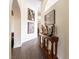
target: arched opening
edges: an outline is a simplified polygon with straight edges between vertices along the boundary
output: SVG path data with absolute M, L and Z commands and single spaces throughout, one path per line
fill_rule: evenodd
M 14 32 L 14 37 L 13 35 L 14 39 L 14 43 L 13 46 L 14 44 L 13 48 L 19 47 L 21 44 L 21 13 L 19 5 L 17 0 L 13 0 L 11 13 L 11 20 L 10 18 L 11 24 L 11 33 L 13 34 Z

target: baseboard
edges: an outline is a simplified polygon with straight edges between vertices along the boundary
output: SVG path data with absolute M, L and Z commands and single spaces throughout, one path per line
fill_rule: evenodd
M 14 46 L 14 48 L 17 48 L 22 46 L 22 44 L 21 44 Z

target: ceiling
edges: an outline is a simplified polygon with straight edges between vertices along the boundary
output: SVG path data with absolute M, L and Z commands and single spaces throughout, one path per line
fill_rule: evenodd
M 46 10 L 50 8 L 52 6 L 58 1 L 60 0 L 48 0 L 46 4 L 45 9 Z
M 48 8 L 56 3 L 56 1 L 59 1 L 57 0 L 26 0 L 24 1 L 29 3 L 36 8 L 39 8 L 39 10 L 43 10 L 43 11 L 48 9 Z

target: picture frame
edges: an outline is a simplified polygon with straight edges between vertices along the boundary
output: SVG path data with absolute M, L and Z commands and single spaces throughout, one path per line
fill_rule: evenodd
M 48 30 L 48 35 L 50 36 L 55 35 L 55 9 L 53 9 L 53 10 L 46 14 L 45 17 L 45 25 L 47 26 Z
M 28 8 L 28 20 L 34 21 L 35 19 L 35 13 L 32 9 Z
M 51 11 L 45 15 L 45 24 L 50 25 L 55 24 L 55 9 Z
M 29 34 L 34 33 L 34 23 L 33 22 L 29 22 L 27 23 L 28 27 L 27 32 Z

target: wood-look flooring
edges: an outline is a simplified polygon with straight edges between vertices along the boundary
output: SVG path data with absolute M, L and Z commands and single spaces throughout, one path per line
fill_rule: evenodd
M 47 58 L 44 53 L 42 49 L 40 48 L 38 43 L 38 39 L 33 39 L 33 40 L 25 42 L 22 46 L 23 47 L 15 48 L 13 49 L 12 58 L 13 59 L 47 59 Z

